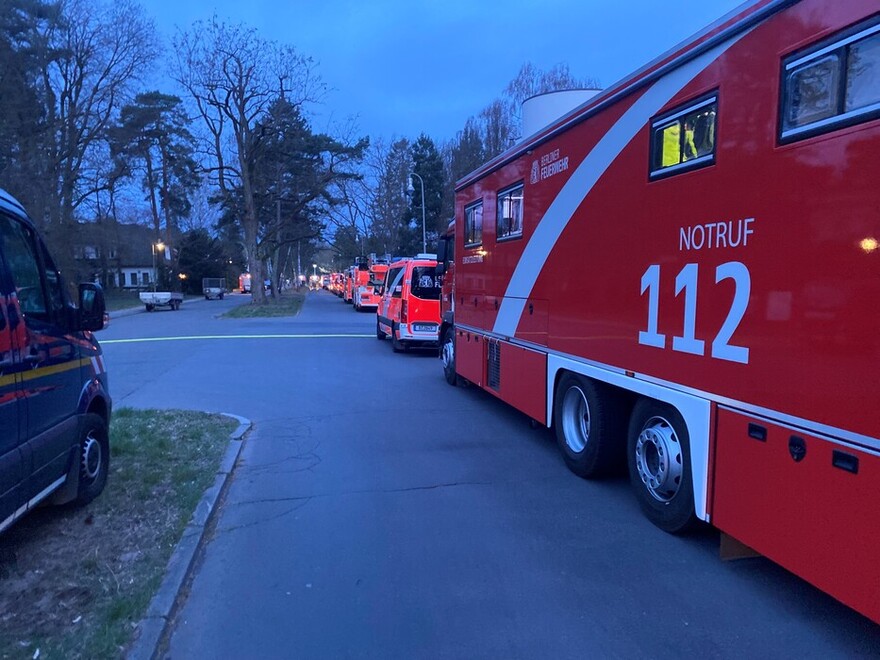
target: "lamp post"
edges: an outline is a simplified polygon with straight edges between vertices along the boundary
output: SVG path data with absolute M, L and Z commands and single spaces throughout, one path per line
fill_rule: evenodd
M 419 174 L 413 172 L 408 175 L 408 191 L 413 193 L 414 189 L 411 177 L 415 177 L 419 179 L 421 186 L 421 206 L 422 212 L 423 246 L 423 253 L 426 253 L 426 234 L 425 211 L 425 187 L 423 179 Z
M 316 273 L 317 265 L 313 263 L 313 269 L 312 288 L 318 289 L 317 288 L 316 284 L 317 280 L 317 275 Z
M 158 278 L 157 273 L 157 252 L 164 250 L 165 245 L 161 240 L 153 244 L 151 241 L 151 249 L 153 260 L 153 291 L 155 292 L 157 289 L 157 282 Z

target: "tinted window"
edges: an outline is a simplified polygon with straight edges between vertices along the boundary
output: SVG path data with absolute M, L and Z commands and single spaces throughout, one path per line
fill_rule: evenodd
M 0 237 L 22 312 L 25 316 L 48 322 L 51 318 L 47 299 L 40 274 L 41 267 L 37 255 L 37 242 L 32 231 L 22 223 L 7 216 L 0 215 Z
M 429 300 L 439 300 L 441 291 L 439 279 L 435 273 L 435 268 L 432 266 L 419 266 L 413 268 L 412 274 L 411 293 L 417 298 Z

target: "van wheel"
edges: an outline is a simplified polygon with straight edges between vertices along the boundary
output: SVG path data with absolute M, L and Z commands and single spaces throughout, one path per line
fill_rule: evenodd
M 407 348 L 398 338 L 398 327 L 396 323 L 392 323 L 392 327 L 391 338 L 392 348 L 395 353 L 405 352 Z
M 681 533 L 692 527 L 696 523 L 688 430 L 681 414 L 672 407 L 650 399 L 642 399 L 636 405 L 630 420 L 627 447 L 627 458 L 631 484 L 644 515 L 655 525 L 668 533 Z
M 443 338 L 443 342 L 440 349 L 440 356 L 443 364 L 444 376 L 446 380 L 449 384 L 454 386 L 458 384 L 458 377 L 455 370 L 455 337 L 454 328 L 451 327 L 446 329 Z
M 574 473 L 585 478 L 594 478 L 606 475 L 617 465 L 622 463 L 625 440 L 621 410 L 614 395 L 601 383 L 572 373 L 566 373 L 560 380 L 554 399 L 554 425 L 557 441 L 567 466 Z
M 107 426 L 103 418 L 96 414 L 88 413 L 83 420 L 78 452 L 79 462 L 77 495 L 74 501 L 78 505 L 88 504 L 102 492 L 106 484 L 109 468 L 109 444 Z
M 151 304 L 145 304 L 145 308 L 147 312 L 152 312 L 154 308 L 155 307 Z

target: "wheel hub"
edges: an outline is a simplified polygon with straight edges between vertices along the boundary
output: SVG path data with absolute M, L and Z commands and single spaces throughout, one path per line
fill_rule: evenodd
M 668 502 L 673 499 L 680 489 L 683 470 L 682 446 L 671 424 L 661 417 L 653 417 L 645 424 L 638 438 L 635 449 L 637 473 L 652 497 L 661 502 Z
M 590 410 L 585 395 L 580 387 L 574 386 L 567 390 L 564 396 L 562 406 L 562 426 L 566 444 L 572 452 L 579 453 L 584 450 L 589 439 L 591 424 Z
M 99 441 L 90 433 L 83 442 L 82 451 L 82 470 L 85 477 L 89 479 L 95 479 L 98 475 L 100 471 L 101 459 L 101 446 Z

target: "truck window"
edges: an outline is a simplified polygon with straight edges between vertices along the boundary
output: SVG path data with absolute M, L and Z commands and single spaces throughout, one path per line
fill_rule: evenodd
M 496 229 L 496 238 L 500 240 L 511 238 L 521 237 L 523 229 L 523 184 L 519 184 L 513 187 L 498 193 L 497 202 Z
M 0 238 L 22 312 L 27 317 L 48 323 L 52 319 L 40 273 L 40 263 L 37 256 L 38 244 L 32 231 L 23 224 L 8 217 L 0 215 Z
M 715 137 L 717 112 L 718 108 L 717 97 L 712 96 L 677 109 L 652 122 L 651 143 L 651 176 L 671 173 L 714 162 L 716 142 Z
M 419 266 L 413 268 L 411 286 L 411 291 L 412 295 L 418 298 L 428 300 L 439 300 L 441 290 L 439 281 L 435 274 L 435 268 L 432 266 Z
M 483 206 L 481 201 L 465 208 L 465 222 L 464 241 L 466 247 L 475 247 L 482 244 L 482 218 Z
M 783 73 L 781 137 L 784 142 L 874 118 L 880 113 L 880 23 L 874 19 L 844 37 L 834 37 L 811 47 L 805 55 L 803 50 L 783 61 Z

